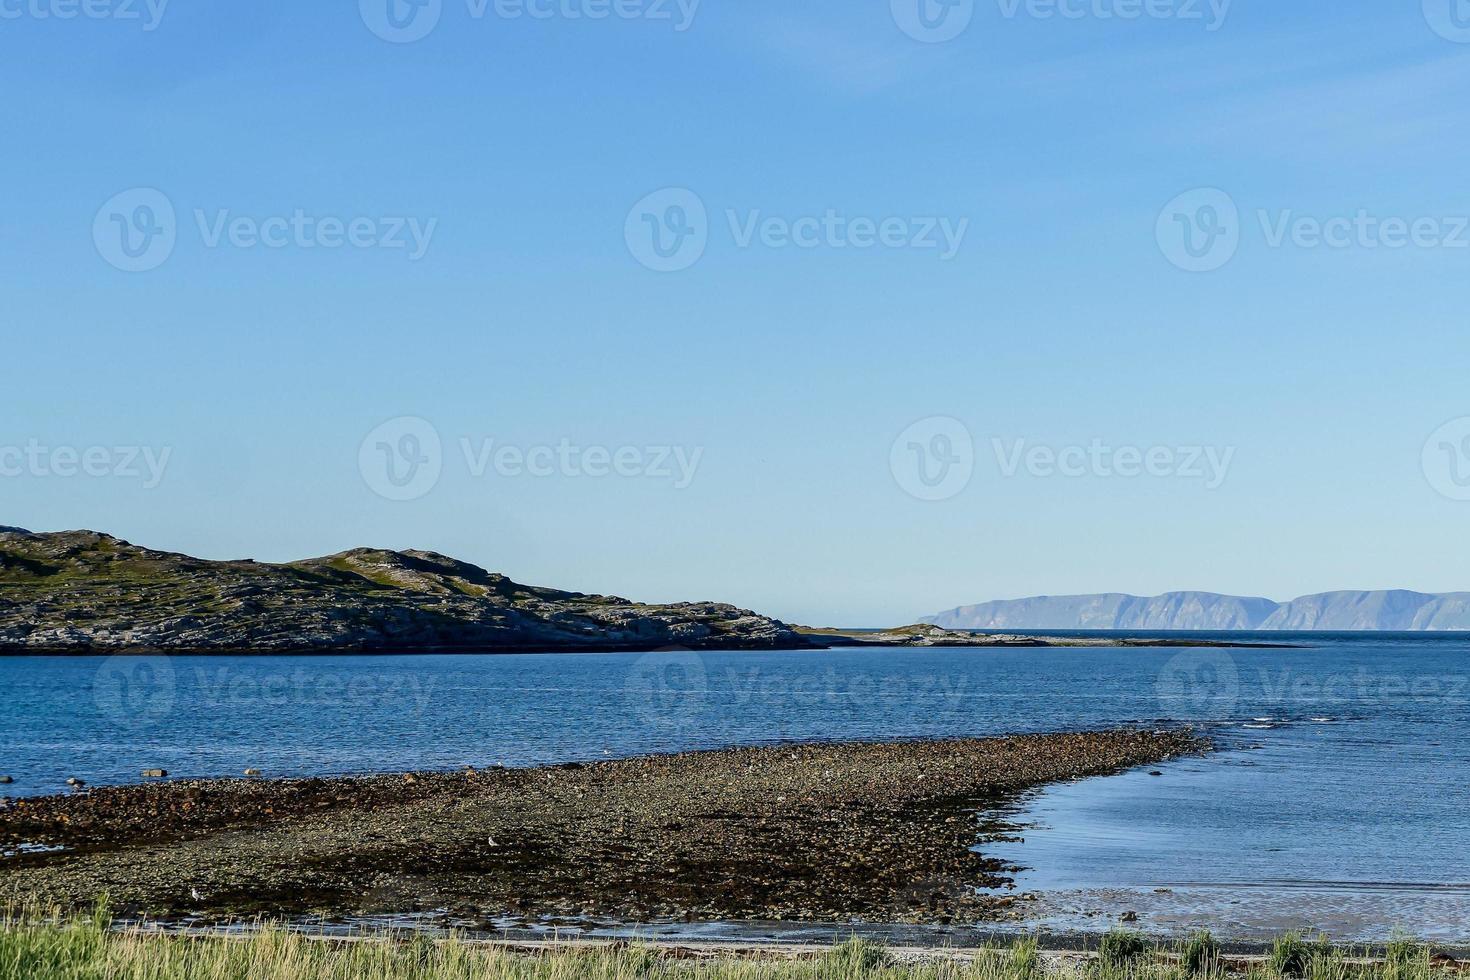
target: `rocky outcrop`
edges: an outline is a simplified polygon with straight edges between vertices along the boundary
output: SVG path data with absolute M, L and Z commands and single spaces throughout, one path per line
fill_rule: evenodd
M 410 652 L 441 651 L 709 649 L 799 648 L 814 645 L 786 624 L 728 604 L 705 602 L 647 605 L 625 599 L 526 586 L 471 564 L 431 552 L 360 549 L 288 564 L 205 560 L 147 549 L 99 532 L 83 531 L 35 534 L 14 527 L 0 529 L 0 653 L 153 651 L 162 652 Z

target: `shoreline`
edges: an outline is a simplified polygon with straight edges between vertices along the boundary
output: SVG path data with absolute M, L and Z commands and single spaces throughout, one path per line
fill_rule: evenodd
M 277 657 L 285 659 L 315 657 L 472 656 L 527 655 L 689 653 L 819 653 L 841 648 L 864 649 L 1165 648 L 1248 649 L 1302 649 L 1300 643 L 1209 639 L 1102 636 L 1073 637 L 1036 634 L 981 633 L 947 630 L 932 634 L 911 633 L 904 630 L 845 630 L 797 628 L 805 646 L 755 646 L 739 643 L 690 646 L 617 643 L 585 643 L 574 645 L 539 644 L 483 646 L 411 645 L 357 648 L 307 647 L 298 650 L 242 647 L 233 648 L 112 645 L 19 648 L 0 646 L 0 658 L 73 658 L 126 656 L 153 657 Z
M 1106 774 L 1209 750 L 1209 745 L 1190 730 L 1121 730 L 979 739 L 803 744 L 720 750 L 537 768 L 288 780 L 186 780 L 99 788 L 73 796 L 23 798 L 0 810 L 0 851 L 24 844 L 65 848 L 51 853 L 22 853 L 0 860 L 0 889 L 25 901 L 82 908 L 106 892 L 120 914 L 177 916 L 406 915 L 439 909 L 471 922 L 510 917 L 609 918 L 627 922 L 737 920 L 980 923 L 1016 917 L 1017 897 L 978 892 L 1005 888 L 1007 868 L 971 849 L 996 829 L 993 810 L 1020 792 L 1053 782 Z

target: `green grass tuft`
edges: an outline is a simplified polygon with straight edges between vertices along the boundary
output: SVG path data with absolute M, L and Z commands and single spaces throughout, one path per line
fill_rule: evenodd
M 1039 942 L 1035 936 L 1016 940 L 1008 952 L 1009 975 L 1016 980 L 1030 980 L 1041 975 L 1043 971 L 1039 951 Z
M 0 980 L 1053 980 L 1180 980 L 1188 976 L 1224 977 L 1227 967 L 1209 933 L 1198 933 L 1182 946 L 1180 965 L 1159 957 L 1154 946 L 1137 933 L 1118 931 L 1107 935 L 1095 962 L 1057 961 L 1040 955 L 1036 938 L 1021 938 L 1008 947 L 976 951 L 972 957 L 940 957 L 912 963 L 869 941 L 853 938 L 813 958 L 726 956 L 711 958 L 682 956 L 644 944 L 560 948 L 545 952 L 521 952 L 449 938 L 387 936 L 363 942 L 321 941 L 271 926 L 239 939 L 169 936 L 114 929 L 104 903 L 91 914 L 69 918 L 0 912 Z M 1269 964 L 1254 964 L 1231 975 L 1250 980 L 1451 980 L 1452 974 L 1434 968 L 1427 949 L 1411 940 L 1394 940 L 1382 962 L 1368 965 L 1347 962 L 1342 951 L 1292 933 L 1278 941 Z
M 1099 949 L 1099 960 L 1104 968 L 1125 968 L 1146 956 L 1150 951 L 1149 942 L 1140 934 L 1129 930 L 1115 929 L 1103 936 Z
M 888 960 L 887 952 L 883 947 L 863 939 L 855 937 L 835 947 L 823 956 L 823 964 L 835 971 L 835 976 L 860 975 L 871 973 L 884 966 Z
M 1192 934 L 1186 941 L 1181 950 L 1180 959 L 1184 972 L 1190 976 L 1210 975 L 1218 972 L 1220 968 L 1221 947 L 1219 943 L 1208 930 L 1200 930 Z
M 1332 957 L 1332 948 L 1325 938 L 1310 940 L 1297 932 L 1289 932 L 1278 938 L 1272 946 L 1269 961 L 1272 969 L 1277 975 L 1287 978 L 1305 978 L 1310 974 L 1315 977 L 1322 968 L 1327 966 Z

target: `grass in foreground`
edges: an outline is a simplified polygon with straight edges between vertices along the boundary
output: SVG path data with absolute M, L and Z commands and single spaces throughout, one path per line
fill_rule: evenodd
M 0 917 L 0 980 L 582 980 L 940 980 L 1041 980 L 1053 976 L 1070 980 L 1182 980 L 1224 975 L 1226 967 L 1216 942 L 1204 932 L 1176 947 L 1158 947 L 1129 932 L 1106 936 L 1095 961 L 1046 961 L 1032 939 L 1020 940 L 1010 948 L 985 950 L 970 961 L 939 959 L 916 963 L 901 963 L 883 947 L 854 939 L 811 959 L 724 958 L 711 960 L 669 957 L 653 947 L 567 950 L 528 954 L 451 939 L 437 942 L 426 938 L 350 943 L 322 942 L 272 928 L 242 940 L 168 937 L 113 930 L 105 912 L 73 920 Z M 1406 940 L 1395 942 L 1384 961 L 1370 966 L 1349 963 L 1343 950 L 1289 935 L 1278 942 L 1269 961 L 1236 972 L 1250 980 L 1426 980 L 1448 976 L 1431 964 L 1428 949 Z

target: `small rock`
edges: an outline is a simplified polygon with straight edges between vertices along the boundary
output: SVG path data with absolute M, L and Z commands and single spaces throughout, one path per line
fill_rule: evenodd
M 261 770 L 254 768 L 248 768 L 244 770 L 243 776 L 248 777 L 261 777 Z
M 152 779 L 166 778 L 168 775 L 168 771 L 160 768 L 143 770 L 141 774 L 142 778 L 154 778 Z
M 1162 771 L 1157 770 L 1153 770 L 1149 772 L 1150 776 L 1158 777 L 1163 775 Z
M 82 787 L 86 785 L 84 781 L 76 777 L 69 777 L 66 781 L 67 785 L 78 788 Z

